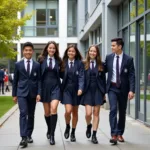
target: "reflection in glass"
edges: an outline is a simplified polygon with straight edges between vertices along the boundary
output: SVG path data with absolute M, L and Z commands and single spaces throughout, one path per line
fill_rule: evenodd
M 145 74 L 144 69 L 144 25 L 143 21 L 139 23 L 139 35 L 140 33 L 139 38 L 139 43 L 140 41 L 139 46 L 139 58 L 140 58 L 139 60 L 140 64 L 139 68 L 140 72 L 140 102 L 139 107 L 138 109 L 140 113 L 144 114 L 144 78 Z
M 136 67 L 135 63 L 136 64 L 135 62 L 136 58 L 136 24 L 134 23 L 130 25 L 130 44 L 129 42 L 130 50 L 130 56 L 134 57 L 133 58 L 135 67 Z M 130 114 L 134 119 L 135 117 L 135 98 L 133 99 L 130 101 L 129 100 L 130 106 Z
M 128 54 L 129 54 L 129 39 L 128 32 L 128 28 L 127 28 L 123 30 L 123 34 L 124 44 L 124 48 L 123 48 L 125 53 Z
M 76 0 L 68 0 L 68 22 L 67 20 L 68 24 L 67 30 L 69 31 L 67 31 L 68 37 L 72 37 L 77 36 L 77 4 Z
M 124 2 L 123 5 L 123 25 L 127 23 L 128 23 L 129 19 L 129 14 L 128 16 L 129 12 L 129 4 L 128 0 Z
M 56 25 L 56 9 L 50 9 L 49 12 L 50 12 L 49 17 L 50 21 L 50 25 Z
M 139 15 L 143 13 L 144 11 L 144 1 L 146 0 L 137 0 L 138 4 L 137 3 L 138 7 L 137 9 L 139 10 L 137 10 L 138 14 Z
M 147 80 L 146 84 L 147 82 L 146 87 L 146 101 L 147 113 L 146 117 L 147 115 L 146 119 L 149 124 L 150 122 L 150 64 L 149 66 L 150 62 L 150 28 L 149 30 L 150 26 L 150 15 L 149 13 L 146 17 L 146 24 L 147 28 L 146 32 L 147 30 L 146 35 L 146 80 Z
M 146 4 L 147 8 L 148 10 L 150 7 L 150 0 L 147 0 L 147 6 Z
M 130 20 L 131 20 L 136 17 L 136 0 L 130 0 Z

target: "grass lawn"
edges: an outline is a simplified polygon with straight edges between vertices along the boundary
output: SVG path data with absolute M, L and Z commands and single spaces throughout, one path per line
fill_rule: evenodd
M 0 117 L 4 115 L 10 108 L 13 108 L 11 107 L 15 105 L 15 103 L 13 101 L 11 96 L 0 96 Z
M 148 100 L 150 100 L 150 95 L 147 95 L 146 98 Z M 140 95 L 140 99 L 144 99 L 144 95 Z

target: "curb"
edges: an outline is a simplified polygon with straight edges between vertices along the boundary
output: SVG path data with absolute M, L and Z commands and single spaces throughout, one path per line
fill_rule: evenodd
M 0 128 L 5 122 L 5 120 L 6 122 L 8 118 L 18 109 L 18 105 L 17 104 L 15 105 L 6 113 L 0 118 Z

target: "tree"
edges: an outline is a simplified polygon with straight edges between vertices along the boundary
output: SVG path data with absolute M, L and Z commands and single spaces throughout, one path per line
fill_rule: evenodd
M 19 26 L 21 26 L 25 25 L 26 20 L 28 20 L 30 19 L 32 15 L 31 14 L 27 14 L 19 19 L 17 15 L 18 12 L 22 12 L 25 8 L 27 4 L 27 0 L 0 0 L 0 57 L 14 58 L 15 57 L 17 53 L 13 48 L 14 43 L 13 42 L 20 39 L 22 34 L 21 32 L 19 33 L 17 33 L 17 30 Z

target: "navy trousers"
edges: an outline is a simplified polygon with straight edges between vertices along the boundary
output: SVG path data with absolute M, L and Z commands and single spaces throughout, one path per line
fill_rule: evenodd
M 0 81 L 0 93 L 1 95 L 1 91 L 2 89 L 2 94 L 4 94 L 4 81 Z
M 111 86 L 111 87 L 108 93 L 109 101 L 110 105 L 110 109 L 109 120 L 111 129 L 111 133 L 112 137 L 114 135 L 123 135 L 125 128 L 126 113 L 127 103 L 127 99 L 128 95 L 123 95 L 121 91 L 121 90 L 114 86 Z M 119 110 L 119 117 L 117 122 L 117 111 L 118 110 Z M 117 109 L 117 105 L 118 107 L 118 109 Z
M 30 96 L 26 96 L 28 97 L 18 97 L 18 102 L 20 113 L 20 136 L 23 137 L 31 136 L 34 128 L 34 116 L 36 103 L 36 99 L 34 98 L 30 98 Z

